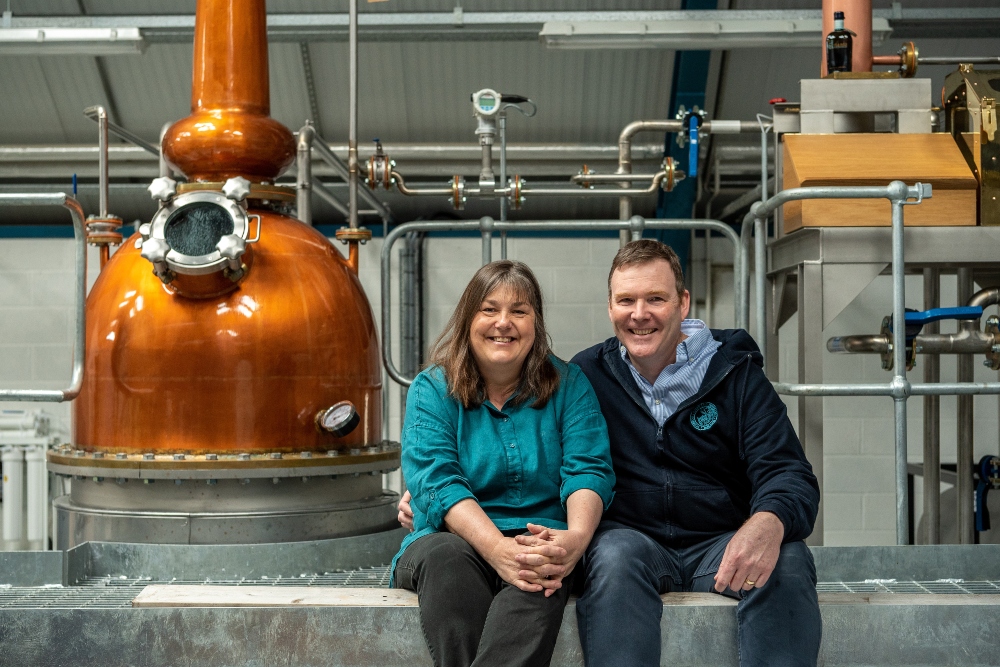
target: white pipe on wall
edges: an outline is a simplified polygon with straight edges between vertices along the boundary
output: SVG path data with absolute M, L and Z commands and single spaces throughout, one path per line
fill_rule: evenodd
M 48 517 L 47 512 L 49 496 L 48 483 L 48 473 L 46 469 L 45 446 L 33 446 L 26 449 L 24 456 L 25 460 L 27 496 L 26 532 L 29 542 L 41 542 L 41 550 L 47 550 L 48 546 L 47 532 L 48 524 Z
M 7 447 L 2 450 L 0 457 L 3 468 L 3 500 L 2 507 L 3 528 L 2 532 L 3 540 L 9 544 L 16 542 L 20 544 L 24 539 L 24 527 L 23 523 L 24 509 L 24 451 L 19 447 Z

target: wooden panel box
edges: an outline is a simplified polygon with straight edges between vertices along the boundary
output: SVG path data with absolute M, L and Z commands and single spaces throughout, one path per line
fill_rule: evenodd
M 933 196 L 919 205 L 906 207 L 904 217 L 906 226 L 964 226 L 977 224 L 977 180 L 952 136 L 947 133 L 932 134 L 785 134 L 784 139 L 782 187 L 886 185 L 893 180 L 901 180 L 909 184 L 920 182 L 933 184 Z M 891 226 L 891 205 L 886 199 L 826 199 L 789 202 L 783 209 L 785 234 L 804 227 L 839 226 Z

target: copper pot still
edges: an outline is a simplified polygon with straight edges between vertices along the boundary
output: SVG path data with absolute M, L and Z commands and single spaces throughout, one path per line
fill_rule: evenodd
M 381 370 L 374 316 L 352 265 L 320 232 L 281 212 L 295 193 L 273 183 L 294 159 L 295 145 L 290 130 L 269 117 L 269 83 L 264 0 L 198 0 L 196 17 L 191 115 L 175 123 L 164 136 L 162 148 L 171 166 L 188 177 L 184 184 L 158 178 L 151 190 L 162 206 L 153 222 L 124 243 L 99 275 L 87 303 L 87 356 L 83 389 L 74 406 L 75 443 L 80 450 L 120 454 L 246 454 L 352 450 L 381 444 Z M 318 419 L 326 409 L 346 401 L 357 411 L 347 428 L 324 430 Z

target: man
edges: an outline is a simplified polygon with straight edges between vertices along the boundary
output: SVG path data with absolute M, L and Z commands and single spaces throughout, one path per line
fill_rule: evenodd
M 617 481 L 615 497 L 587 551 L 585 588 L 577 606 L 579 630 L 588 667 L 660 665 L 661 593 L 673 591 L 718 592 L 740 600 L 737 610 L 739 653 L 742 665 L 815 665 L 822 633 L 812 556 L 802 541 L 811 532 L 819 501 L 818 485 L 785 412 L 785 407 L 762 372 L 762 358 L 752 338 L 743 330 L 711 331 L 700 320 L 687 320 L 690 298 L 676 254 L 667 246 L 651 239 L 626 244 L 615 257 L 609 277 L 609 314 L 616 336 L 574 357 L 596 390 L 608 426 Z
M 818 485 L 786 415 L 785 407 L 762 372 L 760 351 L 745 330 L 708 330 L 702 321 L 686 319 L 691 304 L 678 258 L 670 247 L 650 239 L 627 244 L 616 254 L 609 276 L 609 314 L 616 336 L 573 357 L 595 389 L 608 426 L 616 478 L 615 497 L 581 562 L 586 569 L 585 587 L 577 605 L 579 631 L 587 667 L 660 665 L 662 593 L 674 591 L 717 592 L 740 600 L 737 610 L 739 653 L 742 665 L 815 665 L 822 633 L 812 556 L 802 541 L 811 532 L 819 501 Z M 559 559 L 527 554 L 519 557 L 527 569 L 518 575 L 558 578 L 568 573 Z M 559 531 L 532 530 L 539 536 L 517 538 L 525 546 L 560 540 Z

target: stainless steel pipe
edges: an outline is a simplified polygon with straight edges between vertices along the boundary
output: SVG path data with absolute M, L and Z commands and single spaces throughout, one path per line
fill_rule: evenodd
M 299 130 L 297 140 L 296 163 L 297 170 L 296 177 L 296 217 L 306 224 L 312 226 L 311 190 L 312 186 L 312 168 L 311 164 L 312 146 L 315 135 L 315 129 L 308 123 Z
M 923 508 L 925 531 L 923 537 L 926 544 L 940 544 L 940 400 L 938 396 L 928 395 L 923 398 L 923 420 L 924 431 L 923 450 Z M 924 268 L 924 309 L 929 310 L 940 306 L 940 270 L 933 268 Z M 931 354 L 924 360 L 924 383 L 933 384 L 940 381 L 940 357 Z M 939 333 L 939 322 L 934 322 L 927 325 L 928 333 L 933 335 Z
M 629 221 L 589 220 L 502 222 L 487 218 L 477 221 L 425 221 L 402 224 L 393 229 L 386 238 L 381 251 L 381 282 L 382 326 L 381 333 L 382 357 L 388 376 L 400 385 L 408 386 L 414 378 L 404 376 L 396 367 L 391 350 L 391 320 L 392 310 L 391 287 L 391 252 L 393 246 L 399 238 L 410 232 L 457 231 L 480 232 L 483 239 L 482 255 L 484 263 L 488 262 L 487 233 L 507 231 L 582 231 L 587 232 L 613 230 L 623 230 L 630 238 L 641 234 L 644 229 L 702 229 L 719 232 L 728 238 L 733 247 L 734 259 L 734 290 L 738 285 L 743 259 L 743 252 L 740 239 L 729 225 L 715 220 L 651 219 L 647 220 L 634 215 Z
M 956 480 L 958 540 L 960 544 L 972 544 L 974 540 L 974 511 L 972 502 L 974 491 L 972 473 L 974 462 L 974 449 L 973 444 L 974 422 L 973 397 L 968 395 L 962 395 L 957 398 L 957 425 Z M 958 302 L 964 303 L 972 300 L 974 286 L 971 268 L 963 267 L 957 270 Z M 970 355 L 960 355 L 957 361 L 957 379 L 959 383 L 970 382 L 974 379 L 974 358 Z M 978 334 L 979 320 L 972 323 L 961 322 L 961 325 L 974 325 Z M 971 333 L 966 327 L 960 327 L 960 333 Z
M 359 183 L 358 136 L 358 0 L 349 0 L 349 136 L 348 140 L 349 204 L 348 227 L 353 228 L 358 228 L 358 189 Z
M 62 390 L 0 390 L 0 401 L 53 402 L 69 401 L 77 397 L 81 389 L 84 371 L 86 330 L 85 323 L 87 279 L 87 252 L 84 213 L 78 201 L 64 193 L 50 194 L 0 194 L 0 206 L 61 206 L 67 209 L 72 217 L 75 241 L 75 274 L 76 282 L 75 291 L 76 301 L 73 343 L 73 359 L 72 374 L 69 386 Z

